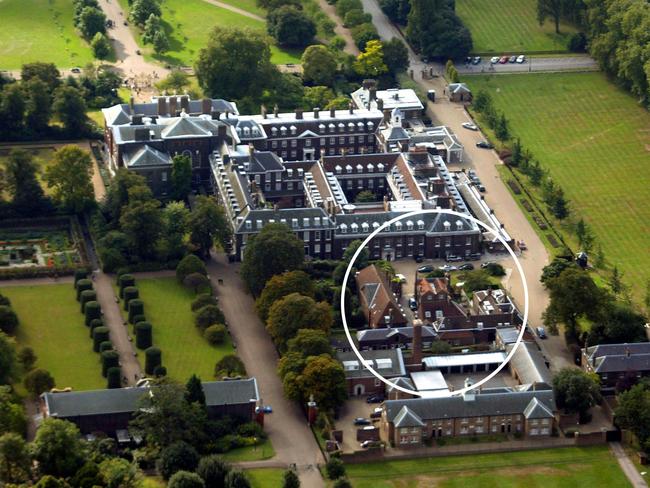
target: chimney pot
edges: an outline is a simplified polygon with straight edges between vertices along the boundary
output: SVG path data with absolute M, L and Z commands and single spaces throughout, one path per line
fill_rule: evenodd
M 212 109 L 212 100 L 208 98 L 204 98 L 203 100 L 202 98 L 202 114 L 210 114 Z
M 167 101 L 166 97 L 162 96 L 158 97 L 157 101 L 158 109 L 158 115 L 162 116 L 167 115 Z
M 383 110 L 384 106 L 384 102 L 383 99 L 377 99 L 376 104 L 377 102 L 377 109 L 379 110 Z
M 314 109 L 313 107 L 313 115 L 314 119 L 318 119 L 319 117 L 320 108 L 319 107 L 315 107 Z
M 352 101 L 350 101 L 348 105 L 349 111 L 350 114 L 354 114 L 354 106 Z
M 331 118 L 335 118 L 336 114 L 336 110 L 333 108 L 331 108 L 330 111 L 330 116 Z
M 303 110 L 299 108 L 295 110 L 295 117 L 298 121 L 299 120 L 303 119 Z
M 267 110 L 264 104 L 262 104 L 260 110 L 261 114 L 264 120 L 265 119 L 267 118 Z

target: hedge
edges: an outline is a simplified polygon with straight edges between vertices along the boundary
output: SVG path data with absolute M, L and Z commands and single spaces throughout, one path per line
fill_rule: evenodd
M 204 332 L 204 337 L 209 344 L 214 345 L 222 344 L 225 340 L 226 334 L 227 333 L 225 325 L 221 324 L 216 324 L 208 327 Z
M 154 374 L 154 371 L 157 367 L 162 365 L 162 354 L 160 349 L 155 347 L 151 347 L 145 350 L 145 372 L 148 374 Z
M 124 288 L 122 293 L 123 297 L 124 306 L 124 310 L 128 312 L 128 304 L 130 300 L 139 298 L 139 290 L 134 286 L 129 286 Z
M 113 350 L 113 345 L 111 341 L 105 341 L 101 343 L 100 342 L 99 351 L 100 353 L 104 353 L 102 352 Z
M 77 292 L 76 297 L 76 298 L 79 302 L 81 293 L 86 290 L 92 290 L 93 286 L 91 280 L 86 279 L 82 279 L 77 282 L 76 287 Z
M 85 326 L 89 326 L 91 321 L 95 319 L 101 319 L 101 308 L 99 303 L 95 301 L 90 301 L 85 304 Z
M 132 323 L 134 324 L 133 331 L 135 334 L 135 324 L 137 324 L 141 322 L 146 322 L 146 318 L 144 314 L 138 314 L 133 317 L 133 319 Z
M 114 367 L 119 367 L 119 354 L 115 351 L 105 351 L 101 353 L 102 374 L 106 378 L 108 369 Z
M 138 299 L 134 299 L 129 302 L 128 311 L 128 319 L 131 324 L 136 323 L 134 319 L 136 315 L 144 315 L 144 304 L 142 300 Z
M 112 367 L 107 370 L 106 378 L 107 376 L 107 388 L 112 389 L 121 387 L 121 371 L 120 367 Z
M 102 327 L 104 325 L 102 320 L 100 319 L 92 319 L 89 325 L 90 331 L 90 336 L 92 339 L 94 329 L 98 327 Z
M 80 309 L 81 313 L 85 313 L 85 304 L 88 302 L 97 301 L 97 296 L 95 291 L 93 290 L 85 290 L 81 292 L 80 297 Z
M 119 297 L 123 299 L 123 292 L 124 288 L 128 287 L 136 285 L 135 284 L 135 278 L 133 275 L 129 274 L 124 274 L 119 277 Z
M 88 275 L 87 271 L 83 269 L 79 269 L 74 271 L 74 287 L 75 289 L 78 281 L 83 279 L 87 279 Z
M 143 321 L 135 324 L 136 346 L 139 349 L 146 349 L 152 346 L 152 326 L 149 322 Z
M 94 329 L 93 334 L 93 349 L 95 352 L 99 352 L 99 347 L 101 343 L 110 340 L 109 329 L 108 327 L 102 326 L 103 327 L 98 327 Z

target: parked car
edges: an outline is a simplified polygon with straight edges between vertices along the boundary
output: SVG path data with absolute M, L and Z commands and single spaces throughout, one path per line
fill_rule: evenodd
M 369 404 L 378 403 L 382 403 L 384 400 L 384 396 L 382 395 L 370 395 L 366 400 L 367 403 Z
M 428 273 L 433 271 L 434 270 L 433 266 L 429 265 L 425 265 L 418 268 L 417 269 L 418 272 L 421 273 Z
M 481 141 L 477 143 L 476 142 L 476 146 L 480 148 L 491 149 L 495 148 L 494 147 L 492 144 L 486 141 Z
M 469 56 L 465 58 L 465 64 L 470 64 L 472 61 L 472 57 Z
M 353 422 L 355 426 L 364 426 L 371 425 L 371 421 L 369 419 L 359 417 L 361 418 L 355 418 Z
M 399 280 L 400 283 L 404 283 L 408 280 L 406 278 L 403 274 L 397 273 L 395 276 L 395 278 Z
M 414 311 L 418 308 L 417 305 L 416 299 L 412 297 L 408 299 L 409 307 L 409 308 Z
M 474 131 L 478 131 L 478 127 L 474 124 L 469 122 L 464 122 L 463 124 L 462 122 L 462 127 L 466 129 Z
M 472 64 L 477 65 L 481 62 L 481 58 L 480 56 L 476 56 L 476 58 L 475 56 L 472 62 Z
M 438 269 L 443 270 L 441 271 L 448 272 L 455 271 L 458 269 L 457 267 L 452 265 L 447 264 L 442 266 L 441 265 Z
M 508 56 L 502 56 L 499 61 L 499 64 L 506 64 L 508 62 L 509 58 Z
M 79 67 L 75 67 L 71 69 L 71 72 L 74 73 L 81 73 L 81 69 Z
M 123 25 L 126 26 L 128 26 L 128 22 L 127 21 L 123 21 Z
M 476 177 L 476 173 L 475 170 L 470 169 L 467 174 L 470 178 L 474 178 Z
M 482 255 L 481 253 L 473 253 L 468 256 L 468 257 L 470 260 L 477 261 L 481 259 Z
M 515 63 L 517 59 L 517 56 L 515 55 L 511 55 L 509 59 L 509 63 Z
M 525 54 L 524 56 L 523 54 L 518 56 L 516 61 L 519 65 L 520 64 L 524 63 L 526 59 Z
M 378 441 L 367 440 L 360 443 L 360 447 L 365 449 L 373 447 L 377 447 L 381 445 L 382 444 Z
M 424 259 L 421 255 L 417 255 L 413 257 L 416 263 L 422 263 Z
M 265 414 L 269 414 L 273 413 L 273 409 L 272 409 L 271 405 L 266 405 L 263 407 L 263 411 Z
M 523 240 L 521 240 L 517 242 L 517 246 L 518 246 L 520 250 L 527 250 L 527 246 Z
M 486 190 L 486 189 L 482 183 L 478 182 L 477 184 L 476 182 L 476 186 L 480 193 L 481 192 L 485 192 Z
M 453 255 L 454 254 L 446 256 L 446 261 L 449 262 L 456 262 L 463 261 L 463 259 L 461 256 Z
M 497 263 L 492 261 L 488 261 L 481 264 L 481 268 L 484 269 L 492 265 L 497 264 Z
M 136 54 L 139 55 L 141 55 L 141 51 L 138 49 L 137 51 L 136 49 Z
M 544 327 L 537 327 L 536 330 L 537 334 L 540 339 L 546 339 L 547 337 Z
M 499 61 L 499 57 L 497 56 L 495 56 L 491 58 L 490 61 L 491 64 L 497 64 Z
M 465 271 L 469 271 L 474 269 L 474 265 L 470 263 L 466 263 L 461 265 L 458 267 L 458 270 Z
M 380 418 L 383 411 L 383 408 L 381 407 L 376 407 L 370 415 L 370 417 L 371 419 Z

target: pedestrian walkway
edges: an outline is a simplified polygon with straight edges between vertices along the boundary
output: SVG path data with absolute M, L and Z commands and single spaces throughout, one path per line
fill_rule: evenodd
M 618 462 L 622 470 L 634 488 L 647 488 L 648 486 L 646 482 L 638 471 L 633 463 L 629 458 L 619 442 L 611 442 L 609 445 L 611 450 Z

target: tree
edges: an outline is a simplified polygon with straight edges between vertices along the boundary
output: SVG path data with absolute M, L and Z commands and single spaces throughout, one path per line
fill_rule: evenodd
M 198 273 L 193 273 L 188 275 L 183 282 L 183 285 L 192 290 L 196 293 L 201 291 L 205 291 L 209 292 L 211 289 L 210 281 L 205 275 Z
M 410 10 L 410 5 L 409 0 L 379 0 L 379 4 L 382 10 L 392 21 L 406 26 L 408 14 Z
M 166 34 L 163 30 L 159 30 L 154 34 L 153 39 L 153 46 L 155 54 L 162 54 L 169 50 L 169 40 Z
M 225 486 L 225 479 L 231 468 L 229 464 L 224 461 L 218 456 L 214 455 L 209 455 L 211 456 L 202 457 L 198 465 L 196 472 L 203 480 L 207 487 L 216 487 Z
M 182 93 L 184 89 L 190 85 L 190 80 L 188 75 L 184 72 L 178 69 L 173 69 L 167 76 L 167 77 L 160 82 L 157 85 L 160 90 L 164 90 L 170 92 L 178 93 Z
M 332 348 L 327 335 L 324 331 L 311 329 L 300 329 L 294 337 L 288 341 L 287 346 L 288 352 L 295 352 L 300 354 L 305 358 L 311 356 L 318 356 L 322 354 L 328 354 L 333 356 Z
M 316 33 L 316 26 L 312 20 L 299 8 L 290 5 L 286 5 L 268 12 L 267 19 L 267 30 L 270 35 L 275 38 L 279 45 L 290 47 L 303 47 L 311 44 Z
M 301 58 L 301 62 L 303 69 L 303 78 L 306 83 L 310 83 L 316 85 L 320 85 L 331 86 L 337 69 L 337 63 L 335 55 L 323 45 L 311 45 L 305 50 Z
M 68 484 L 65 480 L 56 478 L 50 475 L 46 475 L 41 478 L 35 486 L 35 488 L 69 488 Z
M 154 35 L 162 30 L 161 20 L 160 17 L 154 14 L 150 14 L 145 22 L 143 31 L 142 40 L 144 43 L 151 44 L 154 42 Z
M 269 310 L 273 304 L 280 299 L 292 293 L 300 293 L 305 296 L 314 297 L 315 294 L 314 285 L 308 274 L 303 271 L 297 270 L 295 271 L 289 271 L 272 277 L 266 284 L 262 292 L 256 301 L 256 308 L 259 316 L 265 322 L 268 317 Z
M 190 241 L 197 247 L 197 251 L 201 256 L 208 257 L 210 250 L 216 242 L 226 249 L 229 244 L 231 236 L 231 230 L 224 209 L 211 197 L 201 195 L 196 197 L 193 209 L 189 218 Z
M 92 37 L 91 43 L 91 48 L 92 48 L 94 57 L 98 59 L 106 59 L 111 55 L 112 47 L 108 39 L 105 34 L 98 32 Z
M 277 301 L 271 306 L 267 323 L 267 328 L 278 349 L 282 352 L 286 351 L 287 342 L 295 336 L 300 329 L 314 329 L 321 330 L 327 333 L 331 327 L 333 322 L 330 305 L 325 302 L 316 303 L 312 298 L 293 293 Z
M 49 187 L 54 189 L 54 198 L 64 208 L 68 211 L 79 214 L 88 209 L 94 201 L 94 193 L 92 182 L 93 165 L 89 153 L 76 145 L 66 145 L 56 151 L 51 165 L 46 170 L 46 180 Z
M 353 66 L 356 73 L 362 76 L 371 77 L 376 77 L 388 71 L 388 68 L 384 62 L 384 56 L 382 44 L 379 40 L 369 40 L 365 45 L 365 50 L 359 54 Z
M 555 31 L 558 35 L 560 32 L 559 25 L 563 10 L 564 0 L 537 0 L 537 19 L 541 27 L 547 18 L 551 18 L 555 24 Z
M 6 433 L 0 437 L 0 479 L 2 482 L 19 484 L 27 481 L 30 477 L 31 465 L 31 458 L 27 444 L 21 436 L 15 433 Z
M 69 421 L 52 418 L 46 418 L 38 429 L 32 446 L 34 458 L 39 464 L 39 469 L 41 473 L 59 477 L 73 476 L 82 465 L 84 458 L 84 451 L 80 439 L 80 433 L 77 427 Z
M 612 292 L 615 296 L 619 296 L 625 289 L 625 285 L 622 280 L 623 273 L 619 271 L 617 266 L 615 265 L 612 270 L 608 283 Z M 1 323 L 1 317 L 0 320 Z
M 492 287 L 492 282 L 489 273 L 483 269 L 465 272 L 462 276 L 463 288 L 466 293 L 471 293 L 475 291 L 488 289 Z
M 246 374 L 245 367 L 242 361 L 235 354 L 227 354 L 217 362 L 215 366 L 215 378 L 226 377 L 245 376 Z
M 195 319 L 195 324 L 199 329 L 204 330 L 210 326 L 217 323 L 223 323 L 225 320 L 224 316 L 218 306 L 214 305 L 208 305 L 203 307 L 196 312 Z
M 212 345 L 216 345 L 223 344 L 225 340 L 227 334 L 227 330 L 224 324 L 215 324 L 206 328 L 204 332 L 204 337 L 207 342 Z
M 565 198 L 563 190 L 560 188 L 558 188 L 555 194 L 551 207 L 551 211 L 555 217 L 561 220 L 567 217 L 569 212 L 568 209 L 568 203 Z
M 301 484 L 299 479 L 295 471 L 289 469 L 284 471 L 283 478 L 283 483 L 282 488 L 300 488 Z
M 158 461 L 158 470 L 165 480 L 169 480 L 172 475 L 179 471 L 188 471 L 193 472 L 197 467 L 199 460 L 199 456 L 196 450 L 190 445 L 183 441 L 179 441 L 172 444 L 163 450 Z
M 629 430 L 634 433 L 640 445 L 645 452 L 649 449 L 648 441 L 650 438 L 650 393 L 645 384 L 637 384 L 621 394 L 617 398 L 617 406 L 614 411 L 615 421 L 618 427 Z
M 6 384 L 10 382 L 14 375 L 16 366 L 15 349 L 14 341 L 3 332 L 0 331 L 0 385 Z
M 577 268 L 573 261 L 558 257 L 556 257 L 550 264 L 544 267 L 542 271 L 542 275 L 540 279 L 541 282 L 546 284 L 550 279 L 558 277 L 565 269 L 570 268 Z
M 24 380 L 24 384 L 28 392 L 32 394 L 33 397 L 38 397 L 40 394 L 50 390 L 55 386 L 55 380 L 48 371 L 39 368 L 31 371 L 27 374 Z
M 303 400 L 309 399 L 312 395 L 314 400 L 321 409 L 331 409 L 343 403 L 347 398 L 347 389 L 344 372 L 341 363 L 327 354 L 323 354 L 318 356 L 312 356 L 307 358 L 305 367 L 301 374 L 297 377 L 297 382 L 301 391 Z
M 102 10 L 99 8 L 87 6 L 82 9 L 78 19 L 77 26 L 86 40 L 91 40 L 98 34 L 105 34 L 106 17 Z
M 370 14 L 364 13 L 363 9 L 356 8 L 348 11 L 345 15 L 343 21 L 345 27 L 351 28 L 364 23 L 372 23 L 372 17 Z
M 575 232 L 580 247 L 584 252 L 589 253 L 591 252 L 593 246 L 594 238 L 593 234 L 588 224 L 587 224 L 582 217 L 578 222 L 575 227 Z
M 179 263 L 176 269 L 176 277 L 178 282 L 183 283 L 187 277 L 191 274 L 199 273 L 207 277 L 207 270 L 203 261 L 194 254 L 187 254 Z
M 205 488 L 205 485 L 203 481 L 200 476 L 195 473 L 190 472 L 186 471 L 179 471 L 173 475 L 169 481 L 168 488 Z
M 257 0 L 257 5 L 262 8 L 271 11 L 279 8 L 286 5 L 290 5 L 298 7 L 302 6 L 301 5 L 300 0 Z
M 274 275 L 299 268 L 304 263 L 304 244 L 285 224 L 273 223 L 265 226 L 261 232 L 250 239 L 245 249 L 243 262 L 240 273 L 251 292 L 255 295 L 259 295 L 268 280 Z
M 11 302 L 9 298 L 5 296 L 0 293 L 0 305 L 3 306 L 11 306 Z
M 132 22 L 142 27 L 152 14 L 158 17 L 162 16 L 158 0 L 133 0 L 131 3 L 130 14 L 129 16 Z
M 243 471 L 234 469 L 230 470 L 226 476 L 225 483 L 226 488 L 251 488 L 250 482 Z
M 8 306 L 4 305 L 0 305 L 0 330 L 6 334 L 10 335 L 14 333 L 19 324 L 18 317 L 12 308 Z
M 116 457 L 103 460 L 99 465 L 99 472 L 106 484 L 106 488 L 138 488 L 141 484 L 141 475 L 136 465 L 122 458 Z
M 645 329 L 646 318 L 641 314 L 635 311 L 631 306 L 620 303 L 614 302 L 604 307 L 599 323 L 603 326 L 603 335 L 598 342 L 589 340 L 590 344 L 608 343 L 617 344 L 624 343 L 645 342 L 647 339 Z
M 32 348 L 30 347 L 23 347 L 18 354 L 18 360 L 21 364 L 25 371 L 30 371 L 33 367 L 36 362 L 37 358 Z
M 86 118 L 86 105 L 78 89 L 68 86 L 61 86 L 55 92 L 52 108 L 55 115 L 63 124 L 68 135 L 78 137 L 85 133 L 87 127 Z
M 326 464 L 325 468 L 328 476 L 332 480 L 334 480 L 345 476 L 345 467 L 342 460 L 336 457 L 332 457 Z
M 205 406 L 206 402 L 205 395 L 201 381 L 199 377 L 193 374 L 189 379 L 186 385 L 186 391 L 185 398 L 187 402 L 191 404 L 195 402 L 201 405 Z
M 191 160 L 189 156 L 180 154 L 173 157 L 172 166 L 171 182 L 172 186 L 172 198 L 181 201 L 185 200 L 191 191 L 192 173 Z
M 61 84 L 60 73 L 54 63 L 35 62 L 33 63 L 27 63 L 22 65 L 20 78 L 23 84 L 33 79 L 39 79 L 48 85 L 48 92 L 51 93 Z
M 358 49 L 362 51 L 366 48 L 366 44 L 370 41 L 375 40 L 379 40 L 379 36 L 376 29 L 373 24 L 369 23 L 365 23 L 357 26 L 351 29 L 352 36 L 355 43 Z
M 270 63 L 270 49 L 266 38 L 263 34 L 248 28 L 240 29 L 216 27 L 210 34 L 205 48 L 201 49 L 195 65 L 195 70 L 199 84 L 206 96 L 217 97 L 228 99 L 238 99 L 249 97 L 255 99 L 277 74 L 277 69 Z
M 394 75 L 407 70 L 410 64 L 408 54 L 408 50 L 405 44 L 398 38 L 395 37 L 383 43 L 383 56 L 384 62 L 388 69 L 388 71 Z
M 13 137 L 18 137 L 24 126 L 25 100 L 22 88 L 18 83 L 13 83 L 4 87 L 0 95 L 0 116 L 2 117 L 0 121 L 0 128 L 4 133 L 2 138 L 7 139 Z
M 128 204 L 123 210 L 120 219 L 120 225 L 122 230 L 126 236 L 130 251 L 144 259 L 152 258 L 155 254 L 155 245 L 162 230 L 162 215 L 159 204 L 156 200 L 139 201 L 136 200 Z
M 52 103 L 51 91 L 50 91 L 47 83 L 36 77 L 21 83 L 26 96 L 25 113 L 25 120 L 27 127 L 31 129 L 35 134 L 43 134 L 49 129 L 49 123 L 52 113 L 51 107 Z
M 316 107 L 323 108 L 335 98 L 335 94 L 331 89 L 325 86 L 315 86 L 311 87 L 304 87 L 303 92 L 303 107 L 308 110 L 310 110 Z
M 352 259 L 358 248 L 362 246 L 363 242 L 362 240 L 356 239 L 350 243 L 344 252 L 342 260 L 345 264 L 349 264 Z M 368 248 L 364 247 L 357 257 L 355 261 L 354 266 L 358 269 L 363 269 L 369 265 L 369 261 L 370 255 Z
M 160 254 L 170 260 L 179 259 L 185 255 L 186 249 L 185 237 L 188 230 L 188 224 L 190 212 L 183 202 L 169 202 L 162 211 L 163 238 L 158 244 Z
M 355 199 L 355 203 L 362 203 L 373 202 L 377 201 L 377 198 L 372 191 L 367 190 L 363 190 L 356 195 Z
M 496 137 L 501 141 L 507 141 L 510 137 L 508 122 L 506 118 L 504 113 L 501 113 L 498 119 L 497 118 L 497 123 L 494 129 Z
M 577 368 L 570 367 L 562 369 L 553 380 L 553 387 L 557 405 L 568 412 L 579 413 L 582 419 L 587 413 L 590 408 L 600 401 L 600 387 L 598 381 L 591 375 Z
M 24 150 L 20 149 L 13 149 L 10 153 L 5 165 L 5 180 L 6 188 L 12 196 L 11 204 L 14 210 L 19 214 L 26 217 L 31 217 L 41 214 L 46 207 L 47 203 L 42 189 L 37 178 L 37 174 L 38 168 L 31 155 Z

